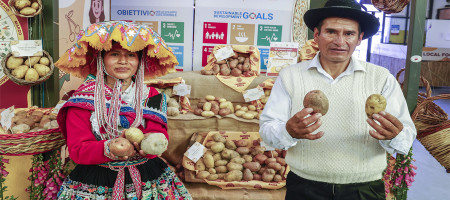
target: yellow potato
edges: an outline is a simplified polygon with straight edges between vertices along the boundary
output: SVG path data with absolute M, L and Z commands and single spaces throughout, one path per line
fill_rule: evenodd
M 27 70 L 25 76 L 25 80 L 28 81 L 32 81 L 30 82 L 37 81 L 39 79 L 39 75 L 37 71 L 35 70 L 37 69 L 31 68 Z
M 39 4 L 37 2 L 33 2 L 31 5 L 31 7 L 37 10 L 39 9 Z
M 27 7 L 31 5 L 31 2 L 28 0 L 16 0 L 15 3 L 15 7 L 20 10 L 21 9 Z
M 38 63 L 41 57 L 39 56 L 33 56 L 31 57 L 26 60 L 25 61 L 24 65 L 31 66 L 29 65 L 33 66 L 37 63 Z
M 34 66 L 34 70 L 35 68 L 40 77 L 44 76 L 48 74 L 50 70 L 50 67 L 47 66 L 42 64 L 35 64 Z
M 19 79 L 23 79 L 24 78 L 26 73 L 29 68 L 28 66 L 24 65 L 20 65 L 20 66 L 13 70 L 11 73 L 13 76 Z
M 386 106 L 386 100 L 382 95 L 378 94 L 371 94 L 366 101 L 365 110 L 366 113 L 368 117 L 372 119 L 373 117 L 371 116 L 385 110 Z
M 27 15 L 31 15 L 37 12 L 36 9 L 35 9 L 31 7 L 26 7 L 20 10 L 20 14 Z
M 311 108 L 313 109 L 313 113 L 320 113 L 324 116 L 328 111 L 329 107 L 329 103 L 327 98 L 323 92 L 319 90 L 312 90 L 305 95 L 303 102 L 304 107 L 307 108 Z
M 48 66 L 50 64 L 50 60 L 46 57 L 41 57 L 39 61 L 40 64 Z
M 23 59 L 22 57 L 18 57 L 10 56 L 7 61 L 6 64 L 7 68 L 10 69 L 15 69 L 21 65 L 23 64 Z

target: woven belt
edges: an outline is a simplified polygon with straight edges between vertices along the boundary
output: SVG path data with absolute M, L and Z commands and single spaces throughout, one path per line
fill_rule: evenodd
M 136 166 L 146 163 L 148 160 L 148 158 L 143 158 L 141 159 L 129 161 L 110 162 L 102 164 L 99 164 L 99 166 L 109 168 L 112 170 L 117 171 L 118 173 L 113 189 L 113 200 L 120 200 L 123 195 L 124 188 L 125 184 L 125 168 L 128 168 L 131 177 L 133 182 L 133 184 L 136 190 L 136 195 L 139 200 L 141 197 L 142 190 L 141 179 L 140 173 Z

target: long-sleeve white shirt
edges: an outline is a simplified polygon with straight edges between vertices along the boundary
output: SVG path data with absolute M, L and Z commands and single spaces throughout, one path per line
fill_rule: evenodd
M 291 108 L 291 99 L 288 93 L 283 86 L 281 77 L 278 77 L 272 89 L 271 94 L 265 107 L 260 117 L 260 134 L 263 140 L 270 146 L 281 149 L 288 148 L 295 146 L 300 139 L 293 138 L 286 130 L 286 124 L 289 119 Z M 392 114 L 399 119 L 399 121 L 403 123 L 403 129 L 396 137 L 391 140 L 379 140 L 380 145 L 388 152 L 392 154 L 394 153 L 407 154 L 417 134 L 417 132 L 408 110 L 406 102 L 401 89 L 394 76 L 388 76 L 388 77 L 381 94 L 388 100 L 388 102 L 385 111 Z M 356 71 L 365 69 L 357 63 L 352 61 L 357 58 L 352 57 L 351 61 L 346 70 L 335 79 L 332 78 L 322 67 L 318 59 L 318 53 L 307 68 L 315 67 L 322 76 L 322 78 L 327 80 L 329 84 L 335 84 L 344 76 L 352 75 Z M 395 99 L 395 101 L 389 101 L 391 99 Z

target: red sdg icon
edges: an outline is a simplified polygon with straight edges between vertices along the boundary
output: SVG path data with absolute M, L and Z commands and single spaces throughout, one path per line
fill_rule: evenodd
M 206 22 L 204 22 L 203 31 L 203 43 L 223 44 L 227 44 L 227 28 L 228 24 L 226 23 Z

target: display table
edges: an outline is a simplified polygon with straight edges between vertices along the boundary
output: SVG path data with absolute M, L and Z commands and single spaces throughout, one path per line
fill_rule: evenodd
M 194 200 L 208 200 L 212 199 L 217 200 L 245 200 L 249 199 L 256 200 L 281 200 L 285 199 L 286 188 L 284 187 L 280 189 L 276 190 L 258 189 L 242 189 L 224 190 L 218 187 L 210 185 L 203 183 L 194 183 L 184 182 L 186 187 L 192 196 Z

